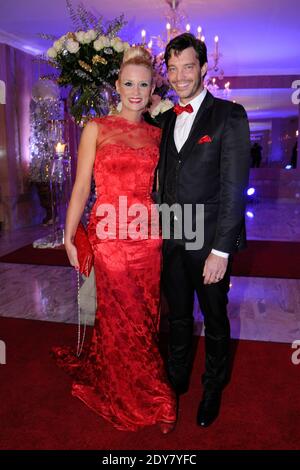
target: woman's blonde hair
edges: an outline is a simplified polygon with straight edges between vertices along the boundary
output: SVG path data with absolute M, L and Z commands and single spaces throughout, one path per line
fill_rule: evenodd
M 124 54 L 122 63 L 120 69 L 119 74 L 119 78 L 120 78 L 122 71 L 126 65 L 141 65 L 149 69 L 151 73 L 151 77 L 153 78 L 153 74 L 152 57 L 149 51 L 144 48 L 145 47 L 139 46 L 133 46 L 128 49 Z

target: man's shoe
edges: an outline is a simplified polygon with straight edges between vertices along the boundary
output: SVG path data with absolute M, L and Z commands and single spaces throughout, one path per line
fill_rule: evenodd
M 218 392 L 205 392 L 199 406 L 197 416 L 197 424 L 202 427 L 207 427 L 211 425 L 215 420 L 218 417 L 221 403 L 221 398 L 222 394 L 219 390 Z

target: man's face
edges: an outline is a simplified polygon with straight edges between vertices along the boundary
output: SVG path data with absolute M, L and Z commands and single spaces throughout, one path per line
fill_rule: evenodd
M 199 60 L 193 47 L 190 47 L 185 49 L 176 56 L 172 50 L 168 63 L 168 77 L 171 85 L 179 97 L 181 102 L 185 104 L 189 102 L 203 90 L 203 76 L 207 70 L 207 62 L 200 68 Z

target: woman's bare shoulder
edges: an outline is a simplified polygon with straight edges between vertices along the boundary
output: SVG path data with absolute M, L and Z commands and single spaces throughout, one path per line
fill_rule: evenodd
M 85 126 L 83 132 L 86 135 L 97 135 L 99 130 L 99 122 L 98 122 L 95 120 L 90 120 Z

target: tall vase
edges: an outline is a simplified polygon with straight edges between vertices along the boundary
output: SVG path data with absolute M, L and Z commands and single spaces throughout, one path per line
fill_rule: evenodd
M 44 182 L 36 182 L 35 184 L 39 198 L 40 204 L 43 209 L 45 209 L 46 213 L 46 214 L 42 222 L 44 226 L 51 225 L 53 222 L 52 206 L 51 199 L 50 187 L 50 183 L 51 182 L 48 181 Z
M 105 86 L 97 86 L 95 83 L 90 85 L 81 85 L 72 89 L 69 94 L 67 101 L 68 111 L 78 125 L 83 126 L 91 119 L 95 117 L 100 117 L 109 114 L 111 107 L 117 105 L 118 96 L 114 88 L 108 84 Z
M 67 207 L 70 199 L 72 182 L 71 179 L 71 163 L 69 154 L 64 152 L 58 153 L 56 152 L 52 161 L 51 169 L 50 186 L 52 208 L 53 220 L 53 246 L 64 245 L 64 230 Z

